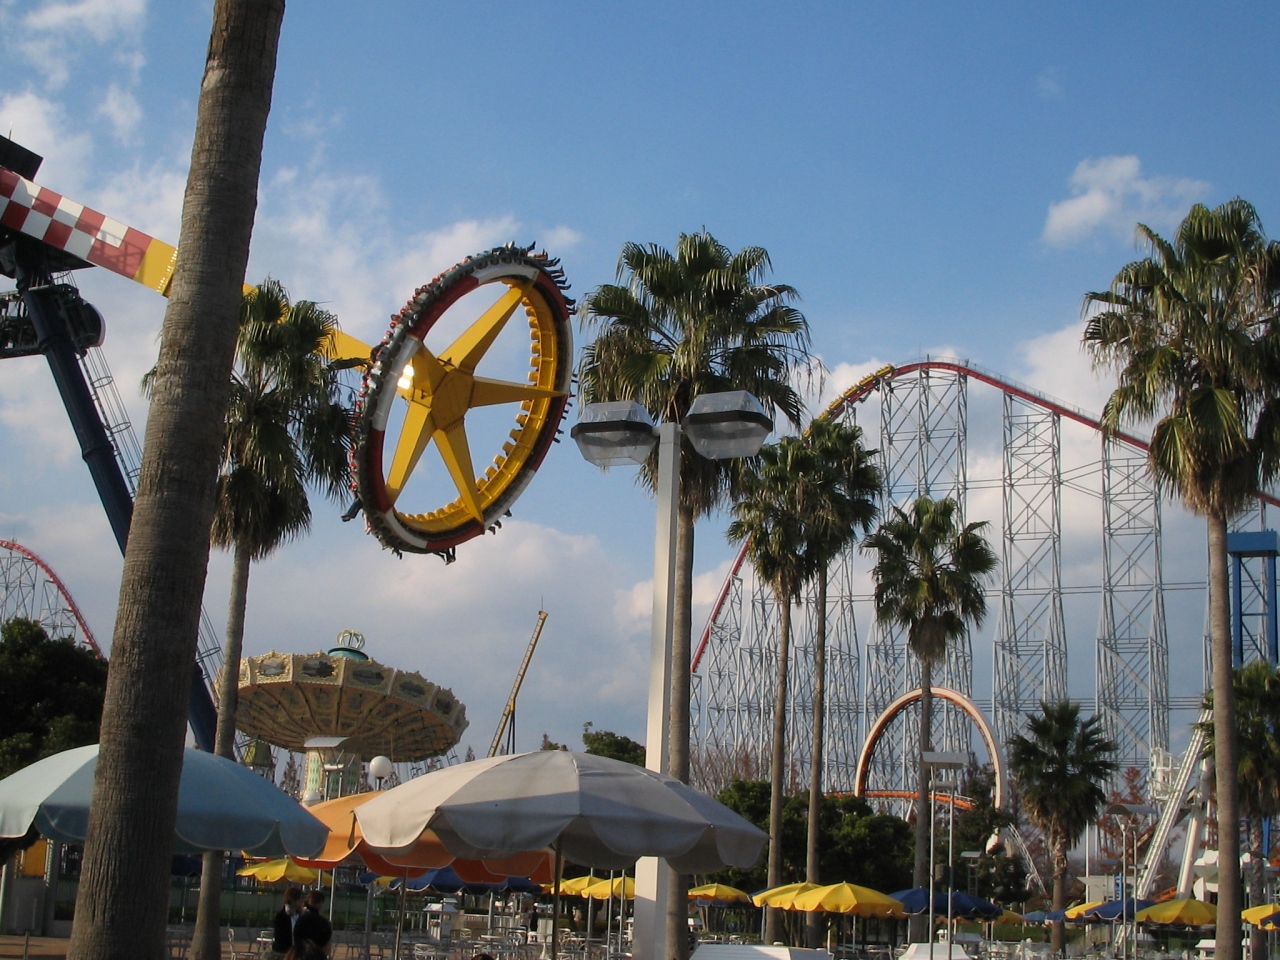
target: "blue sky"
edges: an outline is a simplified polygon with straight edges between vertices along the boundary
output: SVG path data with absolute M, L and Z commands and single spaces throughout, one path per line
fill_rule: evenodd
M 730 245 L 761 244 L 771 251 L 776 277 L 797 287 L 833 388 L 876 366 L 932 353 L 955 353 L 1093 410 L 1106 393 L 1077 351 L 1080 300 L 1132 257 L 1135 220 L 1169 231 L 1192 202 L 1247 197 L 1277 232 L 1277 102 L 1263 78 L 1278 41 L 1275 8 L 1265 4 L 944 4 L 582 3 L 502 5 L 292 3 L 285 19 L 249 280 L 273 273 L 297 296 L 329 302 L 348 331 L 373 340 L 413 288 L 464 255 L 507 240 L 538 241 L 560 256 L 578 295 L 610 279 L 625 240 L 673 244 L 679 232 L 706 228 Z M 540 603 L 552 613 L 521 704 L 522 746 L 542 731 L 574 742 L 583 721 L 640 736 L 652 507 L 622 472 L 599 476 L 564 445 L 557 448 L 500 535 L 463 548 L 448 571 L 432 558 L 395 559 L 325 510 L 312 536 L 259 565 L 250 586 L 249 650 L 318 648 L 344 626 L 366 631 L 372 653 L 450 684 L 471 709 L 470 743 L 484 748 Z M 210 5 L 179 0 L 0 1 L 0 129 L 47 156 L 40 182 L 151 233 L 174 240 L 209 26 Z M 40 551 L 70 583 L 101 639 L 110 636 L 120 563 L 42 362 L 9 361 L 0 372 L 0 531 Z M 146 412 L 134 386 L 151 363 L 164 302 L 110 275 L 83 275 L 80 284 L 109 320 L 106 351 L 137 424 Z M 700 528 L 699 609 L 717 589 L 730 553 L 717 520 Z M 227 560 L 214 556 L 206 605 L 217 623 L 225 607 Z M 1092 649 L 1082 633 L 1071 676 L 1087 696 Z M 1181 555 L 1200 557 L 1199 528 L 1183 522 Z

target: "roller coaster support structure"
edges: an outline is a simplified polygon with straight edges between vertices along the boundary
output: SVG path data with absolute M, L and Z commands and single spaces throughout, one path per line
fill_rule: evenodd
M 125 551 L 134 504 L 107 431 L 101 420 L 77 357 L 67 311 L 93 311 L 93 307 L 68 292 L 72 288 L 54 284 L 44 242 L 14 233 L 0 251 L 0 268 L 13 276 L 35 334 L 36 350 L 45 356 L 121 552 Z M 190 725 L 200 748 L 212 751 L 217 712 L 198 665 L 193 672 L 190 707 Z M 15 171 L 32 178 L 41 159 L 32 154 L 28 170 Z M 14 162 L 13 156 L 4 156 L 6 166 Z

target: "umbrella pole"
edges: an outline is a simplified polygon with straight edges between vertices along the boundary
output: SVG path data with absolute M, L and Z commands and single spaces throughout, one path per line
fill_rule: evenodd
M 605 948 L 606 960 L 612 949 L 612 924 L 613 920 L 612 899 L 612 890 L 615 871 L 610 870 L 609 879 L 610 883 L 609 896 L 607 903 Z
M 585 953 L 589 958 L 591 945 L 591 937 L 593 928 L 594 912 L 594 897 L 587 897 L 585 944 Z M 594 868 L 589 869 L 589 877 L 594 884 Z
M 364 957 L 368 960 L 371 950 L 372 912 L 373 907 L 374 889 L 376 883 L 376 879 L 371 878 L 368 885 L 365 913 L 364 938 Z
M 554 848 L 553 905 L 551 936 L 551 960 L 556 960 L 558 949 L 558 924 L 560 909 L 560 879 L 563 863 L 559 840 Z
M 407 869 L 401 880 L 399 907 L 396 930 L 396 935 L 393 953 L 393 960 L 399 960 L 404 919 L 406 907 L 406 900 L 408 876 L 407 875 Z

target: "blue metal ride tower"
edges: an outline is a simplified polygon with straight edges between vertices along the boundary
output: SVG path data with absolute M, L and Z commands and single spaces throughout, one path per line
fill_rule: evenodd
M 1276 613 L 1277 601 L 1277 557 L 1280 553 L 1280 538 L 1274 530 L 1228 532 L 1227 548 L 1230 562 L 1231 586 L 1231 616 L 1234 666 L 1239 667 L 1256 660 L 1265 660 L 1274 665 L 1280 662 L 1280 638 Z

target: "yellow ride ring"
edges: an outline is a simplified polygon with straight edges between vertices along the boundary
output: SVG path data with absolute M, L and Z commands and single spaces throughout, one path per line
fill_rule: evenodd
M 451 560 L 455 546 L 495 526 L 532 478 L 555 437 L 568 402 L 572 373 L 571 302 L 563 294 L 563 274 L 556 268 L 557 262 L 526 248 L 504 247 L 467 259 L 419 290 L 394 319 L 365 376 L 358 404 L 356 444 L 353 453 L 357 492 L 369 527 L 385 546 L 398 552 L 437 553 Z M 488 379 L 475 374 L 476 365 L 516 311 L 523 307 L 531 337 L 530 368 L 526 383 Z M 399 496 L 428 444 L 435 444 L 460 495 L 454 501 L 424 512 L 411 512 L 398 505 Z M 508 403 L 520 405 L 510 437 L 481 475 L 475 469 L 465 429 L 465 414 L 476 407 Z M 468 293 L 494 282 L 507 286 L 506 293 L 449 346 L 436 355 L 423 344 L 428 332 L 447 309 Z M 409 404 L 398 438 L 388 447 L 387 427 L 397 396 Z

